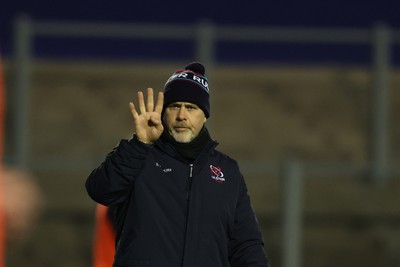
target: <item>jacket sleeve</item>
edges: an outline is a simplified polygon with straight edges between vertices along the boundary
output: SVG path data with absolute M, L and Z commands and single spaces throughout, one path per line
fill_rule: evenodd
M 269 265 L 267 257 L 264 251 L 264 244 L 258 221 L 252 207 L 245 182 L 242 176 L 239 187 L 239 199 L 237 203 L 234 222 L 233 230 L 230 237 L 229 246 L 229 260 L 232 267 L 268 267 Z
M 134 136 L 131 140 L 122 140 L 116 148 L 110 153 L 106 157 L 99 167 L 93 170 L 88 177 L 85 184 L 87 192 L 92 199 L 99 203 L 107 206 L 111 204 L 118 204 L 123 202 L 128 197 L 135 179 L 140 172 L 147 156 L 152 147 L 153 146 L 144 144 L 137 140 Z

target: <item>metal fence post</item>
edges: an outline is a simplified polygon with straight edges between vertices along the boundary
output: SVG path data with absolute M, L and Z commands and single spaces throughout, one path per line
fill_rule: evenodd
M 199 22 L 197 26 L 197 33 L 195 43 L 196 41 L 196 48 L 195 55 L 196 59 L 203 63 L 208 69 L 212 70 L 214 64 L 215 36 L 215 32 L 214 27 L 209 21 L 205 20 Z
M 28 139 L 29 135 L 28 119 L 29 111 L 29 102 L 30 96 L 29 92 L 30 82 L 30 76 L 31 68 L 30 70 L 31 53 L 33 32 L 30 19 L 24 15 L 17 18 L 14 25 L 15 29 L 15 34 L 14 47 L 15 51 L 14 80 L 14 113 L 13 111 L 14 120 L 13 139 L 14 143 L 13 148 L 15 152 L 12 160 L 15 165 L 20 168 L 25 169 L 28 167 L 28 157 L 29 143 Z
M 282 171 L 283 187 L 282 186 L 283 208 L 283 240 L 282 263 L 282 267 L 300 267 L 302 259 L 301 255 L 302 223 L 302 172 L 300 163 L 294 160 L 292 160 L 284 163 Z
M 386 182 L 388 171 L 388 164 L 389 130 L 389 108 L 390 104 L 389 99 L 389 82 L 388 84 L 390 68 L 390 49 L 391 41 L 389 29 L 383 23 L 379 23 L 375 25 L 373 33 L 373 105 L 372 119 L 371 162 L 371 174 L 374 181 L 378 185 L 382 185 Z
M 206 76 L 208 77 L 208 81 L 212 84 L 215 62 L 214 54 L 215 48 L 215 26 L 208 21 L 204 20 L 198 23 L 197 28 L 197 33 L 195 41 L 195 45 L 196 49 L 195 54 L 195 58 L 206 66 Z M 211 108 L 216 106 L 214 103 L 214 99 L 212 90 L 212 86 L 210 89 L 210 102 Z M 208 129 L 212 132 L 212 121 L 208 121 Z

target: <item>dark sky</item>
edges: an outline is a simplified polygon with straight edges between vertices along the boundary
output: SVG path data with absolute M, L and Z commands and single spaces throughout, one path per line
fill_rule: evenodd
M 13 35 L 12 31 L 14 18 L 19 14 L 24 13 L 34 20 L 86 21 L 127 22 L 134 23 L 138 22 L 161 23 L 195 23 L 203 19 L 207 19 L 216 24 L 283 26 L 343 27 L 360 28 L 370 28 L 377 22 L 383 22 L 393 29 L 400 29 L 400 1 L 373 1 L 369 0 L 361 1 L 323 1 L 319 0 L 303 1 L 220 1 L 216 0 L 196 1 L 189 2 L 152 0 L 132 1 L 71 0 L 67 1 L 59 0 L 15 0 L 13 1 L 4 1 L 0 6 L 0 44 L 3 55 L 9 55 L 13 53 L 12 42 Z M 35 51 L 40 55 L 45 56 L 47 49 L 49 55 L 58 53 L 62 54 L 62 51 L 53 51 L 50 41 L 44 41 L 44 45 L 51 48 Z M 357 53 L 359 48 L 348 48 Z
M 151 0 L 141 1 L 131 1 L 71 0 L 67 1 L 23 0 L 15 0 L 13 1 L 3 1 L 1 15 L 1 24 L 11 20 L 17 13 L 25 13 L 36 19 L 62 19 L 124 21 L 135 22 L 193 22 L 203 18 L 208 18 L 217 23 L 223 23 L 279 25 L 362 26 L 370 26 L 374 21 L 382 20 L 393 26 L 400 26 L 399 8 L 400 4 L 396 1 L 378 1 L 367 0 L 363 1 L 319 1 L 315 0 L 307 1 L 231 1 L 223 0 L 187 2 Z

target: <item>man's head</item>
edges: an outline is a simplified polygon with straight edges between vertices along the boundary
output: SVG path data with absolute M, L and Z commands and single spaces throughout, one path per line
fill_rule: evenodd
M 177 70 L 167 81 L 164 90 L 164 97 L 163 118 L 164 124 L 171 135 L 177 142 L 187 143 L 193 140 L 199 133 L 210 114 L 209 93 L 208 82 L 206 77 L 204 77 L 205 69 L 202 64 L 196 62 L 190 64 L 185 67 L 185 70 Z
M 202 110 L 207 118 L 209 117 L 210 113 L 209 92 L 208 81 L 205 76 L 205 68 L 201 63 L 195 62 L 186 66 L 184 70 L 177 70 L 167 81 L 164 87 L 164 109 L 170 104 L 174 102 L 187 102 L 195 104 Z

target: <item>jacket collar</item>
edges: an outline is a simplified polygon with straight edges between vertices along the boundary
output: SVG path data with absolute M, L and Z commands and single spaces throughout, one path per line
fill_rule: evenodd
M 166 153 L 172 157 L 179 159 L 180 161 L 189 163 L 192 162 L 196 162 L 200 160 L 204 155 L 212 154 L 214 152 L 215 148 L 218 144 L 218 142 L 214 140 L 212 140 L 209 134 L 207 129 L 204 127 L 203 131 L 202 129 L 202 134 L 205 134 L 207 137 L 206 141 L 204 142 L 204 146 L 200 151 L 197 156 L 194 160 L 190 160 L 190 159 L 184 157 L 178 150 L 182 148 L 177 148 L 175 141 L 172 138 L 166 130 L 164 132 L 161 137 L 155 144 L 158 148 Z

